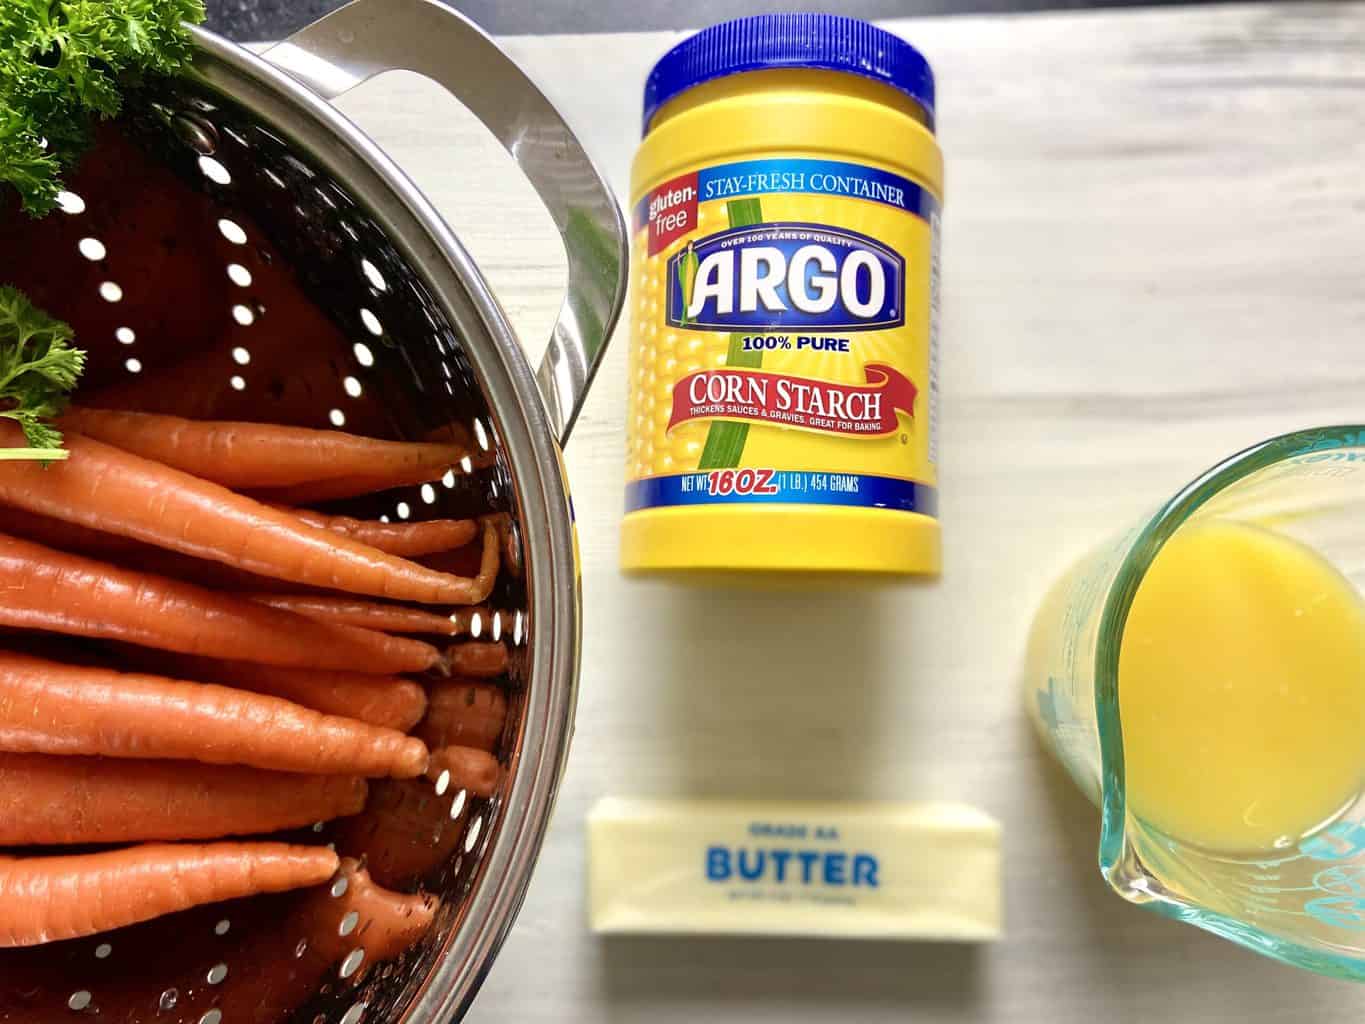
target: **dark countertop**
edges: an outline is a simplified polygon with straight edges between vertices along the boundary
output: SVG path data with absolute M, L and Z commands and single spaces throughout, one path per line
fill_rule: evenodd
M 742 14 L 786 10 L 830 10 L 871 19 L 919 15 L 994 12 L 1002 13 L 1046 9 L 1127 6 L 1182 2 L 1178 0 L 743 0 L 695 0 L 683 5 L 674 0 L 450 0 L 452 5 L 495 34 L 534 34 L 656 30 L 699 27 Z M 281 38 L 341 4 L 343 0 L 207 0 L 210 27 L 238 41 L 258 41 Z

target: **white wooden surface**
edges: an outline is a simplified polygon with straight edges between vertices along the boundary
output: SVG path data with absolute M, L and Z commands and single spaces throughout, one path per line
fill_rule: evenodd
M 1282 430 L 1365 415 L 1365 5 L 1291 5 L 906 21 L 891 25 L 925 50 L 940 77 L 940 133 L 947 153 L 943 501 L 947 572 L 939 585 L 809 595 L 695 590 L 622 579 L 615 566 L 622 493 L 625 334 L 620 333 L 567 454 L 580 517 L 587 608 L 577 744 L 538 873 L 518 924 L 470 1017 L 481 1024 L 887 1021 L 1070 1022 L 1360 1020 L 1365 989 L 1292 971 L 1130 906 L 1107 892 L 1094 867 L 1098 817 L 1036 747 L 1020 711 L 1017 674 L 1028 618 L 1050 578 L 1079 550 L 1163 497 L 1219 457 Z M 992 947 L 729 940 L 596 940 L 585 929 L 583 818 L 592 801 L 607 793 L 963 799 L 987 808 L 1006 823 L 1008 940 Z M 527 339 L 545 337 L 557 306 L 562 269 L 545 216 L 462 114 L 428 85 L 402 77 L 375 83 L 343 105 L 399 157 L 462 233 Z M 672 35 L 512 38 L 507 44 L 561 104 L 624 197 L 645 73 Z

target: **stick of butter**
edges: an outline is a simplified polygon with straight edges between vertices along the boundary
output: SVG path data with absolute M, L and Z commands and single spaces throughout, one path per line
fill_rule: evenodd
M 597 933 L 702 933 L 960 941 L 985 941 L 1000 938 L 1002 925 L 1001 826 L 984 812 L 957 803 L 892 804 L 788 803 L 607 798 L 597 803 L 588 818 L 590 926 Z

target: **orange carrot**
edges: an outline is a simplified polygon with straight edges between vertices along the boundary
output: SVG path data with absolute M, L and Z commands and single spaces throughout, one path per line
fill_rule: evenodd
M 474 540 L 480 533 L 478 521 L 471 519 L 442 519 L 419 522 L 388 523 L 375 520 L 362 520 L 340 515 L 329 515 L 306 509 L 282 507 L 309 525 L 341 534 L 395 556 L 413 558 L 464 546 Z
M 0 527 L 7 533 L 54 548 L 111 560 L 119 555 L 151 550 L 133 540 L 37 514 L 13 506 L 0 506 Z
M 118 843 L 132 841 L 210 839 L 230 835 L 261 834 L 356 814 L 363 808 L 367 792 L 365 780 L 352 776 L 285 776 L 249 768 L 188 763 L 0 753 L 0 845 Z
M 323 713 L 350 718 L 376 726 L 407 732 L 423 718 L 427 705 L 427 694 L 418 683 L 399 677 L 332 670 L 290 669 L 245 662 L 196 657 L 119 644 L 117 654 L 121 663 L 137 671 L 209 683 L 275 696 Z
M 234 489 L 271 488 L 351 476 L 406 482 L 416 474 L 424 480 L 435 480 L 469 454 L 464 445 L 386 441 L 334 431 L 245 422 L 193 420 L 151 413 L 73 407 L 61 417 L 62 427 L 151 460 Z
M 0 948 L 33 945 L 96 934 L 204 904 L 321 884 L 334 874 L 340 862 L 329 849 L 270 843 L 222 843 L 205 845 L 150 844 L 102 853 L 21 858 L 0 857 Z
M 456 635 L 460 632 L 453 618 L 401 605 L 373 602 L 347 597 L 332 597 L 320 595 L 245 594 L 252 599 L 272 607 L 296 613 L 320 622 L 364 628 L 390 633 Z
M 437 784 L 438 789 L 449 787 L 466 790 L 470 794 L 480 797 L 490 797 L 496 792 L 501 776 L 501 767 L 497 759 L 487 752 L 469 747 L 451 745 L 432 751 L 426 775 L 429 780 Z
M 504 733 L 508 710 L 506 695 L 497 685 L 452 679 L 434 684 L 431 690 L 427 713 L 415 733 L 433 750 L 450 745 L 459 745 L 489 752 L 495 751 Z
M 477 603 L 487 596 L 482 581 L 450 576 L 384 553 L 341 535 L 307 525 L 298 518 L 192 476 L 70 432 L 64 440 L 71 457 L 50 465 L 29 461 L 12 461 L 0 465 L 0 501 L 23 509 L 277 579 L 372 596 L 439 604 Z M 0 446 L 24 444 L 16 424 L 0 422 Z
M 430 783 L 416 780 L 385 780 L 371 784 L 369 801 L 361 814 L 339 821 L 337 827 L 337 848 L 344 853 L 363 859 L 374 878 L 384 885 L 399 888 L 430 875 L 449 861 L 459 848 L 464 837 L 469 805 L 468 794 L 454 786 L 438 796 Z
M 130 758 L 179 759 L 256 767 L 275 771 L 408 778 L 423 773 L 428 753 L 422 742 L 394 730 L 382 729 L 346 718 L 327 716 L 280 699 L 214 685 L 65 664 L 0 650 L 0 751 Z
M 501 643 L 470 641 L 449 647 L 445 653 L 451 674 L 484 678 L 490 678 L 501 674 L 507 670 L 509 663 L 509 655 L 506 647 Z
M 189 654 L 254 661 L 286 667 L 345 669 L 385 674 L 427 670 L 442 665 L 441 654 L 434 648 L 418 641 L 347 627 L 330 626 L 237 597 L 215 593 L 194 585 L 113 567 L 0 534 L 0 625 L 116 640 Z

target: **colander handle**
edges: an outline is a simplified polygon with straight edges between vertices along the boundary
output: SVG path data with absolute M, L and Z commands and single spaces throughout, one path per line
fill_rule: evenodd
M 443 86 L 482 121 L 520 165 L 554 219 L 566 246 L 568 278 L 566 295 L 537 379 L 552 424 L 563 443 L 568 438 L 604 352 L 624 301 L 628 236 L 619 205 L 604 178 L 556 108 L 524 72 L 484 31 L 438 0 L 354 0 L 263 53 L 264 57 L 326 99 L 333 99 L 378 74 L 398 69 L 416 72 Z

